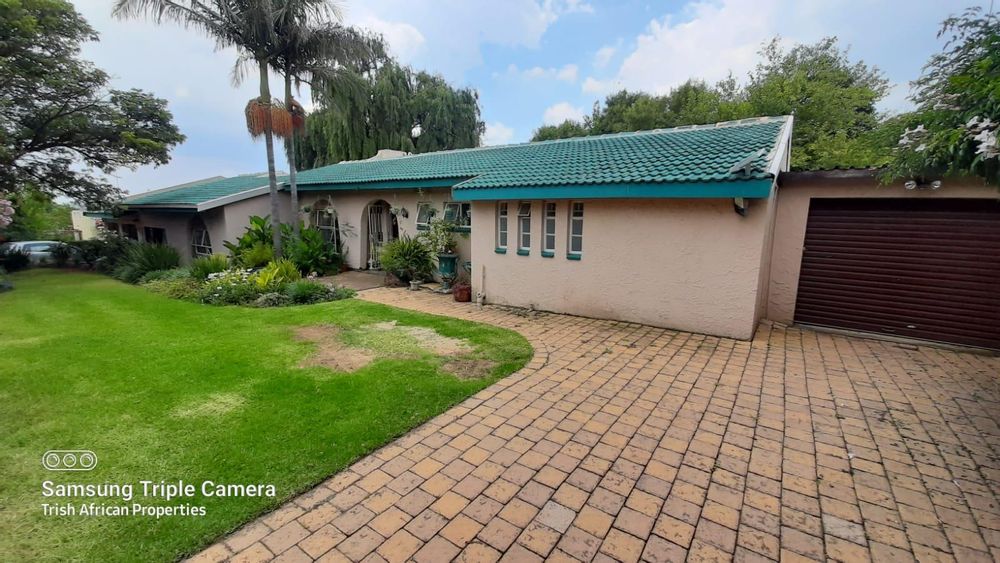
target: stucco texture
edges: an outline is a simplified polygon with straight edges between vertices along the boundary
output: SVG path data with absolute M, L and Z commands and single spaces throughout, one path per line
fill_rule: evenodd
M 746 218 L 734 212 L 732 200 L 710 199 L 701 200 L 593 200 L 585 202 L 582 259 L 567 259 L 569 201 L 557 201 L 555 256 L 541 256 L 543 201 L 532 201 L 532 246 L 527 256 L 517 254 L 517 202 L 510 201 L 510 242 L 506 254 L 496 253 L 495 202 L 475 202 L 473 206 L 473 292 L 484 292 L 486 302 L 638 323 L 743 339 L 751 338 L 760 314 L 761 271 L 768 234 L 770 212 L 767 200 L 753 200 Z
M 984 185 L 974 180 L 945 180 L 942 187 L 937 190 L 905 190 L 901 182 L 882 186 L 874 176 L 858 175 L 843 177 L 823 177 L 819 174 L 785 174 L 776 195 L 777 204 L 773 241 L 771 252 L 766 317 L 770 320 L 789 324 L 793 322 L 810 200 L 817 198 L 909 198 L 913 199 L 942 198 L 964 198 L 997 199 L 1000 195 L 996 188 Z

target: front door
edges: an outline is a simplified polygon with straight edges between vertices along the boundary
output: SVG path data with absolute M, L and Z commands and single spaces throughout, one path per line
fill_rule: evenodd
M 378 202 L 368 205 L 368 269 L 381 269 L 380 255 L 383 245 L 395 238 L 394 225 L 395 219 L 389 212 L 389 205 L 384 202 Z

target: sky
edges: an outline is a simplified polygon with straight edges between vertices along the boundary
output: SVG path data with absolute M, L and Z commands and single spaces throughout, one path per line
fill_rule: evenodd
M 742 80 L 757 62 L 760 45 L 779 35 L 785 45 L 814 42 L 825 36 L 837 36 L 853 58 L 881 68 L 893 87 L 879 107 L 886 113 L 908 110 L 909 82 L 919 76 L 923 63 L 943 45 L 936 35 L 942 19 L 974 3 L 951 0 L 734 0 L 667 1 L 539 0 L 346 0 L 341 3 L 344 23 L 376 30 L 386 36 L 392 52 L 402 63 L 444 76 L 454 85 L 477 89 L 486 130 L 484 145 L 526 142 L 537 127 L 589 114 L 595 102 L 621 88 L 665 94 L 691 77 L 713 82 L 732 74 Z M 140 88 L 168 100 L 176 123 L 188 139 L 174 150 L 169 165 L 120 170 L 112 181 L 132 194 L 212 176 L 227 176 L 266 170 L 264 145 L 251 140 L 245 129 L 243 106 L 258 93 L 255 79 L 235 88 L 229 79 L 236 51 L 216 49 L 212 39 L 174 24 L 112 18 L 110 0 L 71 0 L 102 38 L 84 46 L 83 56 L 111 74 L 115 88 Z M 308 92 L 301 93 L 308 109 Z

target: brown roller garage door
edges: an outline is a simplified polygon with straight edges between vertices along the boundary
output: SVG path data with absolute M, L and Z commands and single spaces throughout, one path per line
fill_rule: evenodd
M 813 199 L 810 205 L 795 314 L 796 322 L 976 346 L 1000 349 L 1000 203 L 994 200 L 908 199 Z

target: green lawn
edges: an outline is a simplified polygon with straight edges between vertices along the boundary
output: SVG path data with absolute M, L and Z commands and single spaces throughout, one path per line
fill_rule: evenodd
M 522 366 L 531 356 L 531 347 L 521 336 L 503 329 L 353 300 L 299 307 L 267 309 L 204 306 L 168 299 L 102 276 L 39 269 L 12 276 L 16 290 L 0 294 L 0 525 L 0 551 L 4 560 L 170 560 L 188 554 L 340 470 L 358 458 Z M 208 509 L 205 517 L 43 517 L 41 503 L 60 501 L 42 497 L 42 481 L 61 483 L 132 483 L 138 487 L 139 480 L 275 484 L 279 498 L 188 498 L 159 503 L 203 505 Z M 383 349 L 388 339 L 379 336 L 375 362 L 353 373 L 337 373 L 323 367 L 298 367 L 316 346 L 293 337 L 296 326 L 332 324 L 363 341 L 368 326 L 395 320 L 402 327 L 429 327 L 444 336 L 467 339 L 472 356 L 497 362 L 490 377 L 464 381 L 440 369 L 447 359 L 407 348 L 405 358 L 394 358 Z M 52 473 L 42 468 L 41 455 L 48 449 L 91 449 L 99 456 L 99 466 L 92 472 Z M 67 499 L 120 504 L 116 499 Z M 138 498 L 131 501 L 152 504 L 153 500 Z

